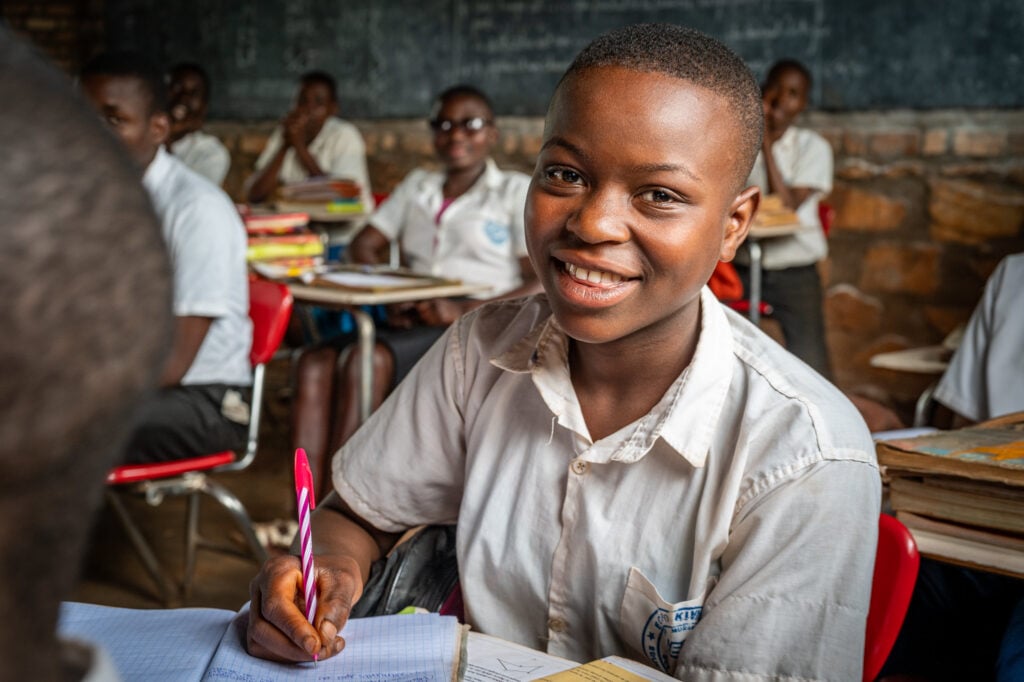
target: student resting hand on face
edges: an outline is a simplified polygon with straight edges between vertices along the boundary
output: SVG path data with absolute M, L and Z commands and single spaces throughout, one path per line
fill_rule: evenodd
M 366 211 L 372 210 L 374 206 L 369 180 L 363 138 L 355 126 L 337 117 L 338 108 L 337 87 L 333 77 L 323 71 L 311 71 L 301 77 L 294 105 L 271 135 L 256 163 L 254 173 L 246 183 L 248 202 L 256 203 L 268 200 L 279 186 L 295 183 L 311 178 L 323 176 L 348 179 L 359 185 L 361 201 Z

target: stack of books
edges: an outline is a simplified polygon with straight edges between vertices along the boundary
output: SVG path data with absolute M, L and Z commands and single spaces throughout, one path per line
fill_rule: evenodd
M 321 237 L 309 230 L 309 215 L 302 212 L 283 213 L 248 213 L 243 216 L 248 236 L 247 259 L 253 268 L 262 275 L 276 279 L 300 276 L 306 272 L 313 270 L 323 265 L 324 246 Z
M 299 211 L 318 216 L 326 214 L 337 217 L 362 215 L 366 208 L 362 203 L 359 185 L 352 180 L 326 177 L 319 177 L 281 187 L 277 193 L 276 206 L 279 211 Z
M 922 554 L 953 562 L 1024 577 L 1024 413 L 1017 413 L 968 428 L 937 432 L 913 438 L 882 441 L 877 444 L 878 457 L 888 479 L 890 503 L 898 519 L 910 529 Z

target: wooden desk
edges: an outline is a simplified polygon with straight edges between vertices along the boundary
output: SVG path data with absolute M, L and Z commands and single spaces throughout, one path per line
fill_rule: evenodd
M 771 226 L 763 226 L 753 225 L 748 233 L 747 240 L 750 259 L 750 285 L 748 294 L 749 306 L 748 317 L 754 324 L 758 324 L 760 319 L 760 307 L 762 295 L 762 265 L 763 255 L 760 240 L 792 235 L 801 229 L 802 225 L 794 223 L 785 225 Z
M 372 355 L 375 342 L 375 330 L 372 317 L 359 306 L 421 301 L 438 298 L 457 297 L 483 293 L 491 289 L 489 285 L 462 283 L 446 283 L 434 285 L 381 291 L 372 291 L 326 286 L 319 286 L 297 283 L 287 283 L 296 302 L 330 308 L 347 310 L 353 315 L 357 328 L 359 349 L 361 354 L 359 412 L 361 421 L 366 421 L 372 410 L 373 362 Z

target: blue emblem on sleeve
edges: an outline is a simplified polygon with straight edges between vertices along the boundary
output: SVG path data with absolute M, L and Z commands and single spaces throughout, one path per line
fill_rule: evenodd
M 671 611 L 661 608 L 654 610 L 648 619 L 643 631 L 641 649 L 655 666 L 666 672 L 673 670 L 686 637 L 700 619 L 703 606 L 693 606 L 691 607 L 680 607 Z
M 496 245 L 501 245 L 507 242 L 510 236 L 510 230 L 508 225 L 489 220 L 484 224 L 484 231 L 490 241 Z

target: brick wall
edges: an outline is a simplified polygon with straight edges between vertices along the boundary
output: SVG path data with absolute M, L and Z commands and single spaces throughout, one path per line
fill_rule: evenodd
M 103 0 L 6 0 L 0 3 L 0 13 L 12 29 L 34 43 L 62 70 L 70 74 L 77 73 L 87 60 L 103 46 Z
M 985 280 L 1003 255 L 1024 249 L 1024 111 L 964 111 L 844 113 L 809 112 L 804 124 L 821 132 L 832 144 L 836 160 L 835 188 L 829 200 L 837 210 L 830 238 L 831 255 L 821 265 L 826 288 L 827 339 L 838 385 L 882 401 L 910 419 L 914 398 L 936 377 L 870 368 L 869 358 L 876 353 L 938 343 L 956 326 L 966 321 L 980 296 Z M 433 164 L 430 134 L 424 122 L 404 120 L 354 121 L 366 139 L 373 190 L 387 193 L 411 168 Z M 208 127 L 230 147 L 235 161 L 225 187 L 236 197 L 274 123 L 214 122 Z M 529 172 L 540 145 L 543 120 L 537 118 L 503 118 L 498 121 L 502 134 L 495 156 L 500 165 Z

